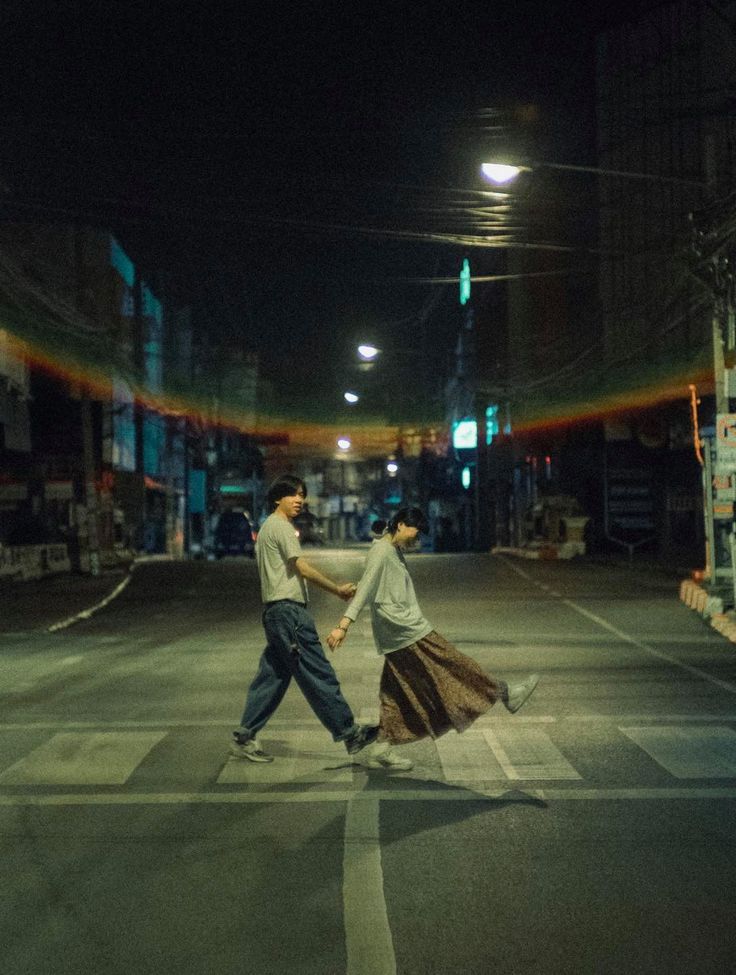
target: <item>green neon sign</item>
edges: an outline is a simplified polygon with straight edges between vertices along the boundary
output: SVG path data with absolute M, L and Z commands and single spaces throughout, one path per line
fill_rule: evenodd
M 460 304 L 465 305 L 470 298 L 471 290 L 471 275 L 469 262 L 466 257 L 463 262 L 459 278 L 460 298 Z

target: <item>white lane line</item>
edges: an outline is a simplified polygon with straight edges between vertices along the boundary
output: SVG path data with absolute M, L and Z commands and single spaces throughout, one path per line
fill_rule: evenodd
M 90 618 L 97 611 L 107 605 L 121 593 L 127 586 L 130 582 L 131 578 L 130 572 L 118 585 L 115 589 L 99 602 L 93 606 L 74 615 L 64 620 L 58 622 L 48 627 L 47 632 L 55 632 L 66 628 L 78 621 Z
M 620 730 L 671 774 L 679 779 L 736 778 L 736 733 L 730 727 L 681 727 L 621 727 Z
M 731 694 L 736 694 L 736 684 L 717 678 L 703 670 L 680 661 L 670 655 L 658 650 L 646 643 L 639 640 L 614 626 L 604 619 L 581 606 L 569 599 L 561 598 L 561 602 L 617 637 L 622 641 L 630 644 L 651 655 L 717 686 Z M 540 589 L 541 585 L 531 575 L 508 561 L 502 556 L 497 556 L 511 569 Z
M 77 733 L 69 732 L 54 735 L 50 740 L 29 753 L 0 774 L 0 785 L 119 785 L 124 784 L 149 751 L 165 737 L 166 732 L 117 732 Z
M 451 782 L 474 782 L 505 778 L 503 767 L 498 755 L 494 755 L 489 749 L 481 732 L 472 729 L 460 734 L 452 731 L 435 740 L 435 744 L 446 781 Z
M 539 729 L 526 727 L 511 728 L 484 731 L 484 736 L 499 762 L 510 780 L 578 780 L 582 778 L 545 732 Z
M 669 723 L 683 723 L 736 722 L 736 713 L 731 714 L 727 713 L 713 715 L 699 714 L 662 714 L 641 713 L 632 715 L 622 714 L 610 714 L 606 715 L 594 714 L 568 715 L 560 718 L 559 722 L 577 722 L 626 723 L 635 722 L 658 723 L 664 722 Z M 517 716 L 512 716 L 515 720 Z
M 368 799 L 363 791 L 351 795 L 346 811 L 344 845 L 343 881 L 344 920 L 347 954 L 347 975 L 396 975 L 396 962 L 384 895 L 380 840 L 379 800 L 371 793 Z
M 524 803 L 541 800 L 558 802 L 571 801 L 627 801 L 736 800 L 736 787 L 618 788 L 609 789 L 581 788 L 505 788 L 463 790 L 424 790 L 408 791 L 372 790 L 368 793 L 343 791 L 288 792 L 284 791 L 201 793 L 86 793 L 74 794 L 48 793 L 0 794 L 0 807 L 15 807 L 172 805 L 318 803 L 342 803 L 352 801 L 356 806 L 366 801 L 425 802 L 473 802 L 498 801 Z
M 476 731 L 486 727 L 496 728 L 511 721 L 515 725 L 534 724 L 599 723 L 617 725 L 643 722 L 652 723 L 658 722 L 675 723 L 683 722 L 698 723 L 716 722 L 721 723 L 736 722 L 736 712 L 712 715 L 698 714 L 655 714 L 651 713 L 571 714 L 560 716 L 525 716 L 519 713 L 513 716 L 495 709 L 486 715 L 479 717 L 471 729 Z M 190 719 L 178 721 L 154 719 L 149 721 L 40 721 L 0 723 L 0 732 L 42 730 L 145 729 L 164 729 L 174 731 L 185 728 L 232 728 L 237 722 L 222 720 L 196 720 Z M 296 728 L 314 724 L 314 719 L 306 718 L 302 721 L 285 719 L 271 719 L 264 737 L 264 742 L 272 737 L 268 733 L 271 729 Z M 360 711 L 360 720 L 365 716 L 369 723 L 377 723 L 378 710 L 368 707 Z
M 325 729 L 286 729 L 279 732 L 278 736 L 270 736 L 268 750 L 276 754 L 276 762 L 258 764 L 232 756 L 225 765 L 217 780 L 217 785 L 267 784 L 328 781 L 337 785 L 350 785 L 353 779 L 353 770 L 344 747 L 341 743 L 333 743 Z M 277 744 L 279 752 L 274 752 Z

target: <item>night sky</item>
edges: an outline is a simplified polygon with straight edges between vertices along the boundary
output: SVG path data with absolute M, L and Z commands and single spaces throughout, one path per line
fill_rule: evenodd
M 557 161 L 589 161 L 592 148 L 592 32 L 607 21 L 583 2 L 336 3 L 326 0 L 286 3 L 88 2 L 5 2 L 0 15 L 4 67 L 0 116 L 0 178 L 7 185 L 6 213 L 39 218 L 77 216 L 116 231 L 139 264 L 166 271 L 167 288 L 176 300 L 203 301 L 210 310 L 212 332 L 238 337 L 260 352 L 265 373 L 278 381 L 289 375 L 306 396 L 317 385 L 339 384 L 352 339 L 366 333 L 412 342 L 413 324 L 424 310 L 430 341 L 448 345 L 456 324 L 447 313 L 449 287 L 413 281 L 455 274 L 468 249 L 451 237 L 476 232 L 457 208 L 458 194 L 477 190 L 477 165 L 489 151 L 529 147 Z M 471 252 L 475 271 L 494 270 L 493 254 Z M 428 238 L 449 232 L 451 240 Z

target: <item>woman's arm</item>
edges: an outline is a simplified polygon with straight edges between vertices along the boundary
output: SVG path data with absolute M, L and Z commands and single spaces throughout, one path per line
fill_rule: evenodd
M 331 631 L 327 638 L 327 643 L 331 649 L 336 649 L 344 640 L 350 626 L 357 618 L 367 602 L 375 597 L 380 582 L 385 560 L 377 544 L 370 551 L 363 574 L 357 585 L 356 592 L 338 623 Z

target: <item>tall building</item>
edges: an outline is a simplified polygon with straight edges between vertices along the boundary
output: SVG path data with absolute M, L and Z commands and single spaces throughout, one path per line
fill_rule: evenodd
M 646 546 L 650 542 L 663 553 L 690 555 L 702 550 L 702 490 L 692 440 L 688 386 L 692 381 L 701 393 L 713 392 L 702 381 L 712 366 L 712 323 L 715 302 L 692 253 L 692 215 L 718 214 L 718 203 L 732 193 L 736 174 L 736 120 L 733 113 L 736 54 L 736 3 L 694 0 L 657 4 L 638 18 L 603 32 L 597 39 L 596 97 L 598 167 L 607 172 L 598 178 L 599 232 L 599 314 L 603 343 L 598 370 L 602 390 L 623 408 L 614 422 L 606 424 L 604 453 L 605 533 L 615 543 Z

